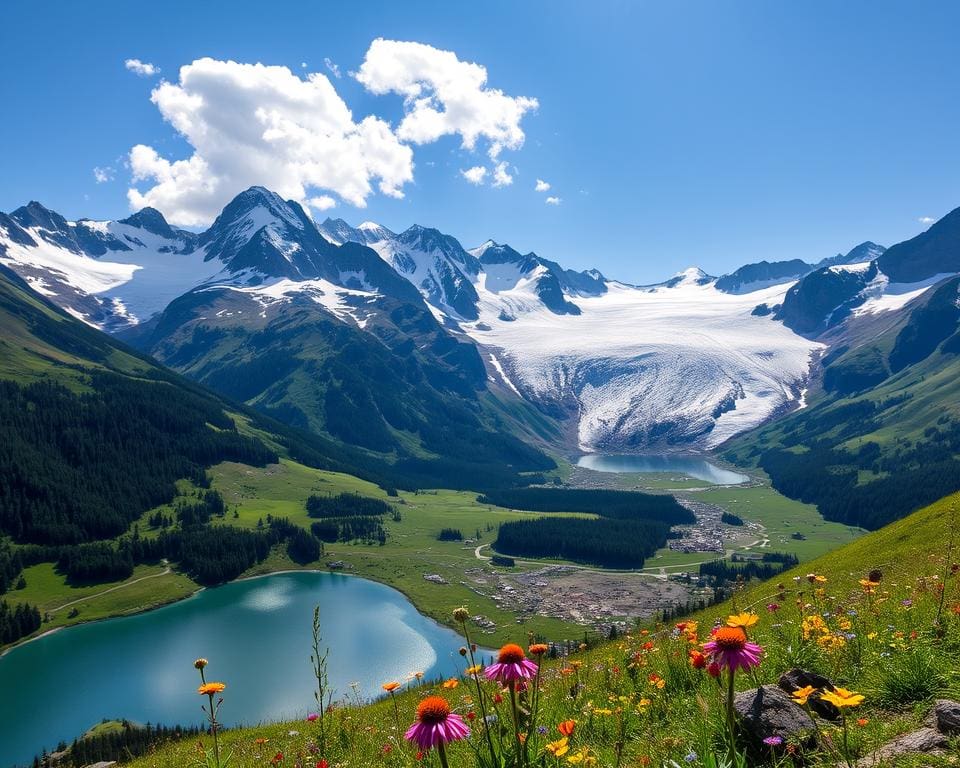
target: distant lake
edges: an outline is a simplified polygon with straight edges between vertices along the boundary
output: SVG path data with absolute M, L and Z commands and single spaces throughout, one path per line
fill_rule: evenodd
M 650 455 L 620 455 L 588 454 L 583 456 L 577 461 L 577 465 L 592 470 L 611 473 L 632 473 L 651 474 L 656 473 L 681 474 L 716 485 L 733 485 L 749 481 L 749 476 L 719 467 L 701 457 L 668 454 Z
M 68 628 L 17 648 L 0 658 L 0 766 L 26 763 L 44 747 L 51 751 L 60 739 L 70 741 L 104 718 L 167 724 L 202 725 L 201 698 L 196 692 L 200 678 L 192 663 L 200 655 L 209 659 L 208 679 L 227 682 L 221 716 L 226 725 L 301 718 L 315 709 L 310 660 L 311 626 L 314 606 L 320 604 L 323 644 L 329 646 L 329 674 L 336 700 L 352 693 L 351 683 L 358 683 L 361 698 L 380 696 L 383 681 L 404 680 L 416 670 L 430 677 L 455 675 L 462 666 L 458 651 L 464 640 L 456 633 L 421 615 L 400 592 L 375 582 L 340 574 L 299 572 L 242 581 L 202 591 L 190 599 L 147 613 Z

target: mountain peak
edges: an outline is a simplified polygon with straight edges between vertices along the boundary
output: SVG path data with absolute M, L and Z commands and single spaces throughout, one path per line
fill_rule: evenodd
M 176 233 L 170 226 L 161 212 L 154 208 L 150 207 L 146 207 L 124 219 L 119 220 L 118 223 L 136 227 L 168 239 L 175 239 Z

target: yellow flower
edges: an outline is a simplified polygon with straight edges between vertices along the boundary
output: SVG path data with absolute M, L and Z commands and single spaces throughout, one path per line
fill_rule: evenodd
M 445 681 L 442 685 L 443 688 L 448 689 L 452 689 L 458 687 L 459 681 L 452 678 Z
M 795 691 L 791 694 L 794 701 L 801 705 L 805 705 L 810 695 L 812 695 L 817 689 L 809 685 Z
M 546 750 L 555 757 L 559 758 L 566 754 L 569 750 L 569 740 L 566 736 L 556 741 L 546 744 Z
M 198 694 L 203 695 L 209 695 L 211 696 L 223 692 L 225 689 L 225 684 L 221 682 L 209 682 L 198 687 Z
M 482 669 L 481 665 L 476 665 L 470 667 L 466 669 L 464 674 L 467 676 L 473 676 L 478 674 Z
M 742 612 L 735 615 L 730 615 L 727 620 L 727 626 L 732 627 L 738 627 L 746 629 L 756 624 L 759 619 L 758 615 L 750 612 Z
M 821 698 L 839 708 L 850 707 L 855 707 L 861 704 L 866 698 L 862 695 L 840 687 L 835 687 L 833 691 L 827 691 L 821 694 Z

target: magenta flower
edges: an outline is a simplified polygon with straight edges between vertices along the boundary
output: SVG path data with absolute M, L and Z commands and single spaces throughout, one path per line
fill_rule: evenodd
M 519 680 L 532 678 L 537 674 L 538 668 L 537 664 L 527 659 L 523 650 L 518 644 L 506 644 L 500 649 L 497 662 L 486 667 L 484 671 L 485 676 L 491 680 L 496 680 L 502 683 L 509 683 Z
M 424 752 L 450 742 L 468 737 L 470 733 L 469 728 L 459 715 L 452 713 L 448 702 L 441 696 L 429 696 L 422 701 L 417 709 L 417 721 L 405 732 L 405 739 L 415 742 L 420 750 Z
M 316 721 L 319 717 L 317 713 L 312 713 L 308 714 L 306 719 L 308 722 L 312 722 Z
M 759 645 L 749 642 L 745 633 L 741 627 L 719 627 L 713 634 L 712 639 L 703 645 L 704 650 L 714 662 L 727 669 L 734 672 L 738 669 L 748 670 L 759 665 L 762 649 Z

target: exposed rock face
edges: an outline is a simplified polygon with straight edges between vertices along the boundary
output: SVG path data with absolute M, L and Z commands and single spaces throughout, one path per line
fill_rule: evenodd
M 895 758 L 905 755 L 921 753 L 926 754 L 940 754 L 948 744 L 948 737 L 933 728 L 925 727 L 901 736 L 879 748 L 875 753 L 863 758 L 857 762 L 858 768 L 868 768 L 872 766 L 887 765 L 892 759 L 896 765 Z
M 778 736 L 793 743 L 799 742 L 808 747 L 814 746 L 816 742 L 814 722 L 807 712 L 793 701 L 788 694 L 776 686 L 766 685 L 759 688 L 744 691 L 736 695 L 734 702 L 735 709 L 746 732 L 757 742 L 772 736 Z

